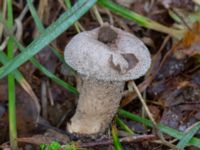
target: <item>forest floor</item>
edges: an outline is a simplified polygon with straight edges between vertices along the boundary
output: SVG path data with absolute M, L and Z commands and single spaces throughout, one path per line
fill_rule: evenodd
M 79 6 L 76 11 L 70 11 L 70 0 L 34 0 L 34 2 L 21 0 L 7 1 L 0 1 L 0 103 L 0 148 L 4 150 L 17 148 L 27 150 L 44 149 L 54 150 L 59 149 L 74 150 L 83 149 L 106 150 L 133 150 L 144 150 L 182 149 L 195 150 L 200 149 L 200 47 L 200 0 L 113 0 L 114 4 L 109 0 L 100 0 L 97 2 L 93 0 L 84 1 L 83 7 Z M 75 35 L 84 30 L 88 31 L 100 26 L 102 21 L 110 24 L 136 36 L 147 46 L 151 54 L 152 62 L 151 67 L 145 76 L 135 80 L 137 87 L 131 86 L 134 81 L 128 81 L 125 86 L 124 90 L 126 91 L 121 101 L 120 108 L 115 118 L 109 128 L 104 134 L 97 138 L 77 137 L 75 138 L 66 131 L 66 125 L 75 112 L 78 96 L 76 86 L 76 75 L 64 62 L 63 55 L 65 47 Z M 57 22 L 62 14 L 66 16 L 65 22 Z M 141 98 L 137 97 L 141 94 L 146 103 L 145 105 L 141 103 Z M 80 1 L 72 0 L 72 8 Z M 80 19 L 71 16 L 73 15 L 78 16 L 81 12 Z M 69 17 L 63 14 L 69 10 Z M 139 88 L 139 92 L 134 92 L 135 88 Z

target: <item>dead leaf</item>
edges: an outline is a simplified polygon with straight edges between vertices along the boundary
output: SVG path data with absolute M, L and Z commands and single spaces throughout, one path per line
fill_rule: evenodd
M 176 52 L 177 51 L 182 53 L 185 54 L 185 55 L 190 57 L 198 54 L 199 56 L 200 54 L 200 23 L 198 22 L 197 22 L 193 24 L 192 31 L 190 31 L 186 32 L 186 33 L 182 41 L 178 43 L 176 47 L 174 48 L 174 52 Z

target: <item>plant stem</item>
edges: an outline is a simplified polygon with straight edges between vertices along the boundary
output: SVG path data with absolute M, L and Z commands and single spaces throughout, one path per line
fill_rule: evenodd
M 117 128 L 116 127 L 114 123 L 112 126 L 112 133 L 113 143 L 115 147 L 115 150 L 123 150 L 123 148 L 119 140 Z
M 118 118 L 120 117 L 116 117 L 116 121 L 117 125 L 118 125 L 124 130 L 128 133 L 132 135 L 133 133 L 134 135 L 134 132 L 120 119 Z
M 130 20 L 131 20 L 144 27 L 151 29 L 168 34 L 174 37 L 178 38 L 182 37 L 185 31 L 183 30 L 179 30 L 171 28 L 170 28 L 150 19 L 138 14 L 123 7 L 109 0 L 99 0 L 98 3 L 99 4 L 104 7 L 121 16 Z
M 149 118 L 152 122 L 153 126 L 156 130 L 156 132 L 158 136 L 164 145 L 165 144 L 166 146 L 170 146 L 168 147 L 172 148 L 176 149 L 176 147 L 172 144 L 170 142 L 166 141 L 162 133 L 158 127 L 158 126 L 149 109 L 148 106 L 147 106 L 145 101 L 136 85 L 134 81 L 131 81 L 128 86 L 131 88 L 133 88 L 137 94 L 139 99 L 143 106 L 143 107 Z
M 9 131 L 10 141 L 11 149 L 16 150 L 18 149 L 17 142 L 16 138 L 17 138 L 16 120 L 16 115 L 15 98 L 15 81 L 13 73 L 10 73 L 8 76 L 8 95 L 9 105 L 8 103 L 9 109 Z M 8 28 L 12 28 L 13 24 L 13 17 L 12 4 L 12 0 L 10 0 L 6 1 L 8 2 L 7 7 L 8 5 L 8 19 L 7 24 Z M 12 39 L 9 39 L 8 42 L 7 48 L 8 58 L 11 59 L 14 57 L 14 43 Z
M 103 24 L 104 23 L 102 18 L 95 4 L 93 7 L 93 10 L 97 20 L 102 27 Z
M 77 20 L 74 24 L 75 28 L 78 33 L 80 33 L 83 28 L 82 27 L 82 26 Z M 70 0 L 64 0 L 65 4 L 69 10 L 72 6 Z M 82 29 L 81 29 L 81 28 L 82 28 Z

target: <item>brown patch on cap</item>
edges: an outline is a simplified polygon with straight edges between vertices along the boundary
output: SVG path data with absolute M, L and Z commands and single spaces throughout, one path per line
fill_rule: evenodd
M 115 64 L 113 61 L 113 55 L 110 56 L 109 61 L 110 65 L 114 70 L 118 71 L 118 72 L 123 74 L 127 72 L 135 67 L 139 61 L 134 54 L 130 53 L 126 53 L 128 54 L 120 54 L 127 62 L 128 63 L 128 67 L 126 68 L 121 68 L 123 67 L 119 65 L 121 64 Z
M 106 44 L 113 43 L 114 43 L 117 38 L 118 34 L 112 29 L 108 26 L 104 26 L 100 28 L 98 34 L 98 40 Z
M 131 53 L 126 53 L 128 54 L 121 54 L 123 57 L 128 63 L 128 68 L 125 70 L 128 71 L 132 69 L 136 66 L 139 61 L 135 55 Z

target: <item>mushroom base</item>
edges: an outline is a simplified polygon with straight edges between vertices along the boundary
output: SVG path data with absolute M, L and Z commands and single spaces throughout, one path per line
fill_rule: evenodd
M 70 123 L 68 123 L 67 128 L 69 132 L 84 135 L 93 135 L 98 134 L 104 132 L 109 125 L 113 118 L 119 106 L 120 100 L 121 100 L 125 82 L 111 81 L 104 81 L 83 77 L 81 85 L 80 82 L 78 86 L 80 93 L 80 94 L 77 107 L 75 114 L 72 118 Z

